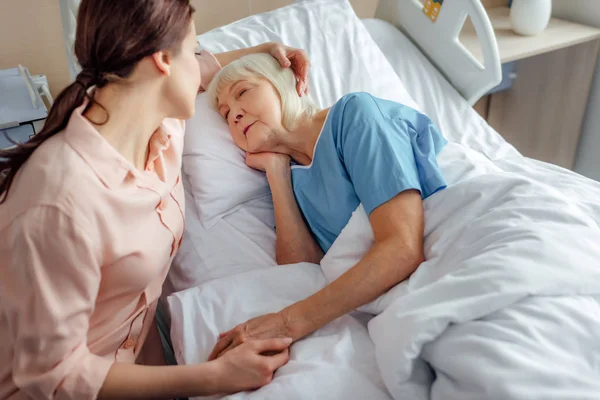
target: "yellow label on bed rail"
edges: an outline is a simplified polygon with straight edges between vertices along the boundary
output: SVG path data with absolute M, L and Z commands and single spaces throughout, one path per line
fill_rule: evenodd
M 426 0 L 423 9 L 424 14 L 427 16 L 434 22 L 437 20 L 438 16 L 444 0 Z

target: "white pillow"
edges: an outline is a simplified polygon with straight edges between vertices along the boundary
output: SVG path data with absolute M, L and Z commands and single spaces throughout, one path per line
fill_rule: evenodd
M 222 218 L 209 228 L 205 228 L 202 224 L 197 210 L 194 206 L 188 178 L 185 174 L 183 181 L 186 207 L 185 220 L 185 231 L 180 248 L 173 261 L 163 287 L 163 297 L 182 290 L 197 286 L 208 281 L 234 275 L 267 266 L 277 265 L 275 258 L 275 239 L 273 206 L 270 196 L 249 201 L 240 206 L 238 210 Z
M 270 41 L 282 42 L 290 46 L 305 49 L 309 55 L 312 65 L 309 80 L 309 89 L 312 97 L 321 108 L 330 106 L 347 92 L 366 91 L 376 96 L 396 101 L 418 108 L 382 52 L 373 40 L 346 0 L 306 0 L 263 14 L 255 15 L 209 32 L 199 36 L 199 41 L 203 47 L 215 53 L 251 46 Z M 233 211 L 242 203 L 269 193 L 267 182 L 264 175 L 250 170 L 245 164 L 244 155 L 231 140 L 225 124 L 214 111 L 208 110 L 207 99 L 201 95 L 196 104 L 196 115 L 187 123 L 183 170 L 189 177 L 196 204 L 203 226 L 211 226 L 222 217 Z
M 245 161 L 245 152 L 236 146 L 228 130 L 228 126 L 219 114 L 209 104 L 208 95 L 204 93 L 199 95 L 196 101 L 196 112 L 193 118 L 187 122 L 184 142 L 183 161 L 183 170 L 188 176 L 192 195 L 202 223 L 206 227 L 212 227 L 221 217 L 238 209 L 241 204 L 247 201 L 269 195 L 270 191 L 265 175 L 246 166 Z

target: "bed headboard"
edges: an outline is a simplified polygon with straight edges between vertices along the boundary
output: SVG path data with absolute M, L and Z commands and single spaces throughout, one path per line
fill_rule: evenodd
M 416 0 L 380 0 L 375 17 L 390 22 L 410 38 L 470 104 L 474 104 L 481 96 L 500 83 L 502 78 L 501 65 L 498 48 L 493 28 L 485 10 L 480 0 L 446 0 L 443 4 L 435 22 L 425 15 L 423 8 L 424 1 Z M 484 59 L 483 65 L 459 42 L 459 35 L 468 15 L 474 27 L 481 45 Z

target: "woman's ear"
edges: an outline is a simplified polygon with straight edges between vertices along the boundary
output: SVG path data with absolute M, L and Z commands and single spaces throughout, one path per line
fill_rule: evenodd
M 159 51 L 152 54 L 152 58 L 156 66 L 161 73 L 166 76 L 170 76 L 171 70 L 172 59 L 171 55 L 169 51 Z

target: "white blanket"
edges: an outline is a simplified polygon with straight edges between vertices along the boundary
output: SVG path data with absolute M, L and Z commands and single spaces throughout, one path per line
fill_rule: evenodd
M 598 399 L 600 395 L 600 212 L 600 186 L 584 182 L 576 175 L 556 169 L 553 180 L 548 179 L 547 166 L 536 162 L 492 161 L 459 145 L 450 144 L 438 160 L 450 186 L 425 201 L 425 250 L 426 260 L 411 277 L 363 309 L 379 315 L 369 322 L 369 333 L 375 344 L 378 364 L 387 387 L 395 399 Z M 321 264 L 328 279 L 333 279 L 355 264 L 372 243 L 372 230 L 363 209 L 359 207 Z

